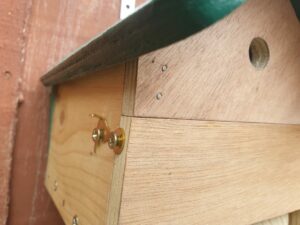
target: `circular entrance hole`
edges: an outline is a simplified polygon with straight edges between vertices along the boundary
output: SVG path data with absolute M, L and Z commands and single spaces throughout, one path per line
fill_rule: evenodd
M 251 42 L 249 49 L 249 57 L 250 61 L 254 67 L 258 69 L 262 69 L 265 68 L 269 61 L 270 57 L 270 53 L 269 48 L 267 42 L 263 39 L 259 37 L 255 37 Z

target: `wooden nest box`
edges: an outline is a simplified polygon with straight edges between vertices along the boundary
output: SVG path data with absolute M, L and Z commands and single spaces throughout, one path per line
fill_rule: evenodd
M 224 1 L 220 0 L 153 0 L 85 45 L 45 75 L 42 80 L 45 85 L 54 86 L 52 106 L 50 146 L 46 182 L 47 188 L 66 224 L 81 225 L 181 225 L 187 224 L 214 225 L 250 224 L 300 209 L 300 28 L 297 16 L 299 1 L 275 0 Z

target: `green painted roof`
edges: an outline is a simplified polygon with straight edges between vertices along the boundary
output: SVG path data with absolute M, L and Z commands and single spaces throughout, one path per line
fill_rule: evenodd
M 300 20 L 300 0 L 291 0 L 292 4 L 293 5 L 296 12 L 296 14 L 299 20 Z
M 153 0 L 150 1 L 131 15 L 110 28 L 100 35 L 72 54 L 55 67 L 44 76 L 42 78 L 42 82 L 46 85 L 54 85 L 89 73 L 96 70 L 100 70 L 152 51 L 166 46 L 183 39 L 204 29 L 227 15 L 247 0 Z

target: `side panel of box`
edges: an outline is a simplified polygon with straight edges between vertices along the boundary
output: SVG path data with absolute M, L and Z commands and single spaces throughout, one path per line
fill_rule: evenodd
M 72 224 L 73 217 L 79 218 L 80 224 L 91 225 L 97 224 L 100 225 L 106 225 L 109 198 L 115 154 L 108 148 L 107 144 L 100 145 L 93 154 L 94 144 L 91 137 L 93 128 L 97 126 L 98 120 L 89 116 L 91 113 L 95 113 L 107 119 L 108 125 L 113 129 L 120 127 L 120 121 L 122 108 L 124 73 L 125 65 L 120 65 L 108 70 L 103 71 L 99 73 L 69 82 L 58 87 L 56 92 L 55 103 L 52 125 L 46 183 L 47 188 L 66 224 Z
M 251 0 L 224 19 L 203 31 L 182 41 L 140 57 L 138 69 L 137 88 L 134 115 L 140 117 L 177 118 L 184 119 L 241 121 L 300 124 L 300 62 L 300 25 L 290 1 L 284 0 Z M 261 37 L 269 48 L 269 56 L 257 41 L 249 54 L 252 39 Z M 251 60 L 265 61 L 267 63 L 264 68 L 252 66 Z M 256 59 L 254 55 L 260 56 Z
M 281 125 L 246 123 L 230 122 L 210 122 L 186 120 L 133 118 L 131 122 L 130 139 L 128 144 L 126 165 L 120 215 L 120 225 L 187 224 L 231 225 L 235 224 L 244 225 L 254 223 L 285 214 L 300 208 L 300 176 L 300 125 Z

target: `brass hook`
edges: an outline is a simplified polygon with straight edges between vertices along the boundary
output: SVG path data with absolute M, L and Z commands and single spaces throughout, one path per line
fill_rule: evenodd
M 92 139 L 94 142 L 94 153 L 96 153 L 97 146 L 101 144 L 99 143 L 104 143 L 108 142 L 108 144 L 109 148 L 113 150 L 116 154 L 120 154 L 122 151 L 124 147 L 125 139 L 125 134 L 124 129 L 120 128 L 116 129 L 115 131 L 111 132 L 107 124 L 107 120 L 102 117 L 98 115 L 93 113 L 94 114 L 90 114 L 91 119 L 92 118 L 97 118 L 98 122 L 96 128 L 93 129 L 92 134 Z
M 98 120 L 98 122 L 96 128 L 93 129 L 92 134 L 92 139 L 94 142 L 95 143 L 94 148 L 94 153 L 96 153 L 97 146 L 101 144 L 99 143 L 106 143 L 109 139 L 110 135 L 110 131 L 108 127 L 107 122 L 104 118 L 96 114 L 90 114 L 90 117 L 93 118 L 97 118 Z

